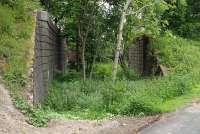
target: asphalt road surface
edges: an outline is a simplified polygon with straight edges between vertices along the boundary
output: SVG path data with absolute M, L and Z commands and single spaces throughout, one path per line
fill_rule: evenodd
M 175 113 L 168 118 L 164 119 L 162 119 L 154 124 L 153 124 L 147 128 L 146 128 L 139 133 L 140 134 L 200 134 L 200 103 L 195 103 L 183 109 L 178 112 Z

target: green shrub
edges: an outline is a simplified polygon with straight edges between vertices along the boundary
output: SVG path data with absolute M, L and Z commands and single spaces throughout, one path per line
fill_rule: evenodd
M 74 70 L 70 70 L 70 71 L 60 74 L 59 73 L 56 77 L 56 80 L 61 82 L 68 81 L 80 80 L 81 76 L 81 73 Z
M 46 125 L 49 120 L 49 117 L 47 117 L 46 113 L 42 110 L 40 108 L 32 107 L 27 103 L 27 101 L 15 93 L 15 94 L 12 95 L 12 99 L 16 107 L 21 110 L 22 113 L 26 114 L 29 118 L 30 119 L 26 121 L 30 122 L 28 123 L 31 124 L 37 127 L 41 127 Z
M 97 64 L 95 65 L 94 66 L 94 70 L 93 74 L 95 78 L 104 79 L 113 77 L 112 76 L 112 64 Z
M 127 72 L 126 79 L 131 80 L 137 80 L 141 78 L 141 76 L 138 72 L 133 69 L 131 69 L 127 70 Z M 124 72 L 123 73 L 124 75 Z
M 112 77 L 112 75 L 113 65 L 109 63 L 98 63 L 100 64 L 95 64 L 94 67 L 93 75 L 95 79 L 99 79 L 102 80 L 107 79 L 111 79 Z M 118 67 L 117 78 L 120 79 L 124 79 L 125 77 L 125 76 L 121 67 L 119 65 Z
M 92 107 L 92 109 L 98 109 L 100 106 L 99 105 L 102 100 L 99 92 L 95 89 L 95 85 L 94 84 L 92 81 L 88 82 L 74 81 L 62 83 L 55 81 L 51 87 L 50 90 L 49 95 L 46 100 L 46 105 L 51 108 L 58 111 L 63 111 L 80 109 L 84 108 L 87 109 L 88 107 Z M 98 105 L 94 104 L 98 102 Z M 97 100 L 97 102 L 93 101 L 96 100 Z M 89 84 L 92 83 L 93 83 L 93 84 Z
M 178 34 L 182 36 L 187 38 L 191 38 L 199 40 L 198 38 L 200 37 L 200 23 L 198 22 L 196 23 L 185 23 L 184 25 L 180 26 L 181 27 L 177 30 Z
M 11 69 L 13 70 L 9 70 L 9 71 L 5 73 L 4 78 L 5 80 L 11 82 L 9 83 L 14 83 L 12 84 L 16 83 L 23 87 L 27 84 L 27 77 L 24 73 L 24 72 L 20 70 L 21 71 L 17 70 Z
M 158 113 L 160 113 L 160 109 L 156 107 L 156 102 L 158 103 L 160 100 L 156 98 L 145 96 L 134 96 L 131 98 L 127 101 L 126 101 L 125 105 L 123 105 L 120 111 L 121 114 L 126 115 L 150 115 Z

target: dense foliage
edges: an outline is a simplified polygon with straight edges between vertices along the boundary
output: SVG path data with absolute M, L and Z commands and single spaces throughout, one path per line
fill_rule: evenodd
M 99 0 L 86 0 L 78 1 L 52 0 L 47 1 L 43 1 L 43 3 L 46 8 L 52 15 L 52 17 L 56 24 L 63 29 L 62 35 L 67 38 L 69 49 L 75 50 L 77 54 L 77 58 L 76 65 L 77 71 L 82 72 L 83 79 L 91 77 L 96 63 L 109 63 L 113 61 L 115 52 L 118 33 L 118 26 L 120 22 L 121 12 L 123 11 L 123 7 L 126 1 L 120 0 L 115 1 Z M 142 1 L 138 0 L 134 0 L 128 9 L 127 14 L 127 20 L 122 20 L 127 22 L 124 30 L 123 37 L 124 39 L 123 46 L 125 52 L 135 37 L 143 34 L 147 34 L 151 36 L 155 36 L 159 35 L 161 29 L 160 24 L 161 16 L 167 8 L 167 3 L 162 0 L 146 0 Z M 124 56 L 127 57 L 127 53 L 124 52 Z M 123 53 L 121 51 L 121 56 Z
M 164 15 L 163 18 L 167 20 L 168 22 L 168 28 L 172 30 L 177 34 L 184 37 L 191 38 L 198 40 L 200 33 L 200 23 L 199 25 L 200 19 L 200 13 L 199 15 L 200 10 L 199 5 L 200 7 L 200 2 L 197 0 L 175 0 L 169 1 L 165 0 L 170 4 L 169 8 Z

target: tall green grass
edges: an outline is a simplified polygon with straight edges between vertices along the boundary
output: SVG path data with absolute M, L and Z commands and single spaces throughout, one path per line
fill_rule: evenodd
M 87 82 L 78 81 L 64 82 L 54 81 L 51 88 L 50 87 L 49 95 L 46 102 L 46 106 L 56 111 L 62 112 L 67 111 L 84 111 L 86 110 L 100 112 L 105 112 L 114 114 L 137 115 L 143 113 L 147 115 L 161 112 L 163 107 L 157 107 L 158 105 L 167 101 L 175 98 L 189 93 L 193 87 L 198 81 L 197 80 L 200 74 L 199 73 L 184 75 L 186 76 L 171 76 L 163 78 L 157 78 L 149 80 L 131 81 L 118 81 L 114 83 L 111 81 L 85 81 Z

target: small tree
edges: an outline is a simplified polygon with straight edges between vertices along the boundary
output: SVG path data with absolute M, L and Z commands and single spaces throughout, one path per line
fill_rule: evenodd
M 128 11 L 128 9 L 132 1 L 133 0 L 127 0 L 125 5 L 124 6 L 121 16 L 119 27 L 118 35 L 117 39 L 116 50 L 114 59 L 113 70 L 113 81 L 114 81 L 116 80 L 117 70 L 119 60 L 120 52 L 122 49 L 123 32 L 125 21 L 126 23 L 126 15 Z

